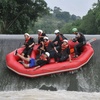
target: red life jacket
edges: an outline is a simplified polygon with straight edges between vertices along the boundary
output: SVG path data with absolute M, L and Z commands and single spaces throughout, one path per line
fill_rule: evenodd
M 59 37 L 60 41 L 63 41 L 63 38 L 60 34 Z
M 25 43 L 27 43 L 31 37 L 30 37 L 26 39 L 25 38 Z
M 44 42 L 45 47 L 49 47 L 48 46 L 51 41 L 49 40 L 46 42 Z

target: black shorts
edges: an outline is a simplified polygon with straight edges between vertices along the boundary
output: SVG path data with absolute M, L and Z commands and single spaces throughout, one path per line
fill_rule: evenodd
M 31 55 L 31 53 L 33 49 L 34 48 L 25 48 L 22 53 L 24 53 L 24 56 L 27 57 L 27 55 Z

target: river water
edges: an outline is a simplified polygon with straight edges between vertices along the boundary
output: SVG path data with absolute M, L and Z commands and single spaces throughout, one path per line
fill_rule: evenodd
M 100 36 L 98 35 L 86 35 L 86 39 L 88 40 L 95 37 L 97 40 L 91 43 L 95 53 L 88 63 L 79 70 L 74 73 L 68 73 L 68 72 L 56 74 L 50 75 L 34 78 L 29 78 L 21 76 L 18 75 L 10 70 L 6 67 L 6 63 L 5 59 L 6 55 L 7 54 L 24 44 L 24 39 L 23 35 L 0 35 L 0 53 L 1 55 L 0 60 L 1 58 L 0 65 L 0 95 L 2 99 L 0 100 L 5 100 L 8 98 L 4 99 L 3 96 L 6 97 L 9 92 L 9 96 L 14 96 L 13 92 L 17 97 L 17 91 L 23 90 L 22 92 L 23 96 L 25 92 L 29 92 L 30 96 L 32 93 L 30 92 L 34 92 L 35 93 L 34 95 L 42 93 L 42 98 L 46 98 L 47 95 L 51 97 L 51 96 L 54 92 L 54 98 L 56 98 L 58 94 L 62 96 L 62 97 L 67 94 L 67 97 L 65 96 L 66 99 L 68 96 L 68 94 L 73 94 L 73 95 L 72 99 L 67 99 L 70 100 L 77 100 L 74 95 L 78 93 L 82 95 L 81 96 L 84 96 L 84 92 L 87 96 L 89 92 L 91 95 L 98 95 L 93 97 L 100 97 L 98 94 L 100 91 L 100 52 Z M 69 39 L 70 39 L 75 36 L 71 35 L 64 35 Z M 55 36 L 50 34 L 48 35 L 50 39 L 54 39 Z M 34 38 L 37 43 L 37 35 L 32 35 Z M 23 98 L 19 100 L 30 100 L 28 99 Z M 38 97 L 36 100 L 41 100 L 39 95 Z M 78 91 L 76 92 L 68 92 L 66 91 Z M 45 96 L 43 96 L 45 92 L 46 93 L 48 94 Z M 11 98 L 8 100 L 17 100 Z M 100 99 L 90 99 L 93 100 L 100 100 Z M 61 97 L 57 100 L 62 100 Z M 95 94 L 91 94 L 91 93 L 96 92 Z M 83 100 L 89 100 L 87 99 L 80 99 Z M 11 95 L 9 91 L 11 91 L 12 95 Z M 44 100 L 48 100 L 46 99 L 41 99 Z M 36 99 L 33 99 L 31 100 L 35 100 Z M 6 92 L 4 91 L 8 91 L 8 92 Z M 50 100 L 49 97 L 48 99 Z M 16 91 L 14 92 L 12 91 Z M 5 94 L 6 96 L 4 96 Z M 83 92 L 83 95 L 82 94 Z

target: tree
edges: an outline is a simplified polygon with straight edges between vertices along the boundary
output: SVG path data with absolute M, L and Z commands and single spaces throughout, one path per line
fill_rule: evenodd
M 76 17 L 76 21 L 72 22 L 72 24 L 66 24 L 62 29 L 67 31 L 65 32 L 70 32 L 70 30 L 72 27 L 76 27 L 80 30 L 78 31 L 81 31 L 85 34 L 100 34 L 100 0 L 97 2 L 99 3 L 94 3 L 92 9 L 89 10 L 86 16 L 84 16 L 81 20 L 77 20 L 77 17 Z M 73 16 L 70 18 L 74 19 L 75 17 L 76 16 L 71 15 Z
M 60 7 L 57 7 L 55 6 L 53 11 L 55 15 L 60 13 L 62 10 L 61 11 Z
M 75 21 L 77 19 L 76 15 L 73 14 L 71 17 L 71 20 Z
M 34 27 L 31 29 L 30 30 L 31 32 L 34 31 L 34 33 L 38 33 L 37 32 L 38 29 L 42 29 L 45 33 L 49 34 L 54 33 L 55 28 L 56 29 L 61 29 L 59 28 L 63 26 L 62 22 L 63 24 L 63 22 L 57 19 L 51 15 L 45 15 L 47 16 L 43 16 L 42 18 L 39 18 L 38 22 L 36 22 Z
M 93 9 L 91 9 L 89 10 L 87 15 L 83 17 L 82 22 L 80 26 L 81 30 L 82 30 L 87 34 L 100 34 L 100 11 L 99 13 L 100 9 L 100 2 L 96 3 L 98 4 L 93 4 Z
M 3 23 L 1 24 L 0 25 L 0 29 L 3 29 L 1 30 L 0 31 L 0 33 L 4 33 L 17 34 L 17 33 L 21 34 L 26 31 L 27 31 L 29 23 L 32 22 L 33 26 L 34 26 L 34 22 L 36 22 L 37 18 L 40 17 L 45 14 L 49 13 L 49 8 L 47 7 L 47 3 L 43 0 L 32 0 L 34 1 L 30 0 L 0 0 L 0 21 L 1 19 L 0 23 Z

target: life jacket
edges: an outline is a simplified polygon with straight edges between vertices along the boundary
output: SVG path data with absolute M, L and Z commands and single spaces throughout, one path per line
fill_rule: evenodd
M 64 50 L 68 47 L 70 46 L 66 45 L 62 44 L 61 47 L 62 52 Z
M 41 34 L 38 34 L 38 39 L 40 39 L 39 35 L 40 36 L 42 36 L 42 32 Z
M 76 35 L 77 41 L 80 43 L 84 43 L 82 42 L 86 43 L 86 40 L 84 35 L 83 34 L 83 33 L 78 32 Z M 80 34 L 80 38 L 79 36 Z
M 48 46 L 51 41 L 49 40 L 46 42 L 44 42 L 45 47 L 49 47 Z
M 41 54 L 40 58 L 41 60 L 45 60 L 46 62 L 47 58 L 45 56 L 45 54 Z
M 25 43 L 27 43 L 29 41 L 31 37 L 30 37 L 26 39 L 25 38 Z
M 62 35 L 59 35 L 60 42 L 61 41 L 63 41 L 63 39 Z

